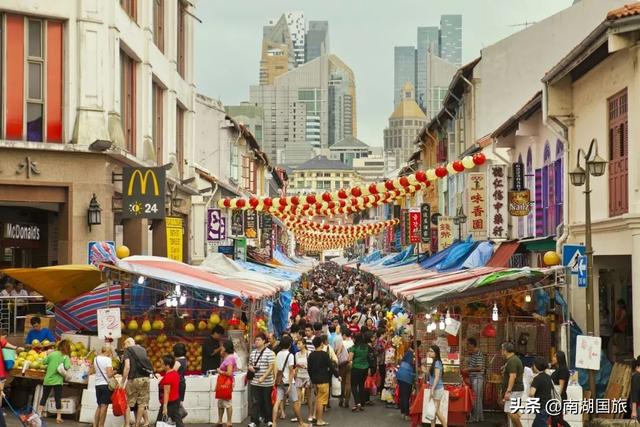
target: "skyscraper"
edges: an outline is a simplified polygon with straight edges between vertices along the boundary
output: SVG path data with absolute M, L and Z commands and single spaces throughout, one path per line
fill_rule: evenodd
M 440 23 L 440 36 L 439 40 L 440 50 L 440 57 L 453 64 L 460 66 L 462 62 L 462 15 L 442 15 Z
M 287 23 L 291 37 L 294 53 L 295 61 L 297 66 L 301 65 L 305 63 L 305 45 L 306 27 L 303 12 L 287 12 L 286 17 Z
M 394 106 L 398 104 L 402 99 L 402 89 L 406 82 L 411 83 L 412 87 L 416 87 L 416 49 L 412 46 L 394 47 Z
M 329 53 L 329 26 L 328 21 L 309 21 L 308 29 L 305 40 L 305 63 L 318 57 Z
M 263 33 L 262 48 L 260 66 L 260 77 L 259 81 L 261 85 L 268 85 L 273 83 L 275 78 L 287 72 L 296 66 L 296 57 L 289 27 L 286 16 L 282 15 L 278 21 L 270 21 L 267 25 L 263 27 Z
M 335 55 L 323 55 L 278 77 L 271 85 L 250 86 L 250 100 L 264 109 L 263 149 L 276 163 L 294 167 L 306 161 L 315 155 L 317 150 L 324 149 L 347 136 L 357 136 L 355 79 L 353 71 Z
M 415 82 L 416 94 L 416 101 L 423 111 L 426 111 L 427 97 L 427 83 L 426 79 L 427 67 L 427 56 L 430 52 L 438 56 L 440 51 L 439 40 L 439 27 L 418 27 L 417 32 L 417 37 L 416 78 Z
M 395 108 L 394 112 L 389 118 L 389 125 L 384 131 L 384 150 L 388 160 L 391 164 L 392 168 L 397 168 L 404 164 L 415 150 L 414 141 L 417 135 L 426 122 L 426 116 L 415 101 L 415 90 L 413 86 L 410 82 L 406 82 L 403 86 L 401 92 L 402 98 Z

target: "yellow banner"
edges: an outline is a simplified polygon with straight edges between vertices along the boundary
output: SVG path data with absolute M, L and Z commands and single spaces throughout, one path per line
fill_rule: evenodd
M 182 218 L 176 217 L 165 217 L 167 248 L 167 257 L 174 260 L 181 262 L 183 261 L 183 222 Z

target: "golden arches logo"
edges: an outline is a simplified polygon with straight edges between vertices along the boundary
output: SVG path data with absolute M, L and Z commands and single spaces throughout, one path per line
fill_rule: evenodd
M 140 179 L 140 194 L 145 196 L 147 188 L 147 181 L 150 175 L 152 179 L 154 196 L 160 196 L 160 192 L 157 177 L 154 171 L 149 169 L 143 174 L 141 170 L 137 169 L 132 173 L 129 181 L 128 188 L 127 196 L 132 196 L 133 192 L 134 184 L 137 175 Z

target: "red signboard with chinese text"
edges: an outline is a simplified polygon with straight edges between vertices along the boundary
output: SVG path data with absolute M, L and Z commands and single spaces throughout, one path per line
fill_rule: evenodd
M 411 208 L 409 211 L 409 239 L 410 243 L 419 243 L 421 240 L 421 213 L 420 208 Z

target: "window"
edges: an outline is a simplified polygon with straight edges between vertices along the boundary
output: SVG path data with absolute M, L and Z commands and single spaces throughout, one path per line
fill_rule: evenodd
M 534 190 L 534 179 L 532 161 L 532 151 L 530 146 L 527 151 L 526 168 L 526 188 L 530 190 L 531 197 L 533 202 L 538 201 L 536 194 Z M 534 237 L 534 227 L 536 219 L 536 208 L 530 210 L 530 212 L 527 217 L 527 233 L 526 237 Z
M 121 50 L 120 53 L 121 77 L 121 97 L 120 101 L 121 107 L 121 117 L 125 141 L 125 148 L 132 154 L 136 155 L 136 137 L 135 132 L 136 110 L 136 65 L 134 60 Z
M 120 3 L 122 7 L 129 16 L 135 21 L 137 17 L 137 0 L 120 0 Z
M 186 9 L 187 5 L 182 0 L 178 0 L 177 3 L 178 10 L 177 19 L 177 58 L 178 72 L 184 79 L 185 75 L 185 65 L 186 43 L 185 25 L 186 19 Z
M 253 160 L 250 161 L 249 180 L 249 189 L 252 193 L 256 194 L 257 192 L 257 171 L 256 162 Z
M 628 119 L 627 88 L 608 100 L 609 124 L 609 185 L 609 216 L 611 217 L 620 215 L 628 212 L 628 136 L 629 132 L 628 125 Z
M 164 119 L 164 106 L 163 101 L 164 95 L 164 91 L 161 86 L 154 82 L 152 85 L 152 113 L 153 117 L 152 130 L 152 138 L 155 149 L 156 163 L 160 165 L 164 164 L 163 141 Z
M 241 182 L 241 187 L 248 190 L 250 189 L 250 167 L 251 159 L 247 156 L 242 155 Z
M 185 111 L 180 105 L 176 105 L 176 156 L 178 164 L 179 176 L 181 178 L 183 177 L 184 161 L 185 140 L 184 135 L 184 121 Z
M 558 140 L 556 142 L 555 178 L 555 226 L 556 226 L 563 222 L 563 194 L 564 196 L 563 187 L 564 179 L 562 161 L 564 147 L 562 141 Z
M 316 189 L 319 190 L 331 190 L 331 181 L 317 181 L 316 184 Z
M 29 19 L 27 30 L 28 34 L 27 43 L 27 56 L 26 69 L 27 73 L 26 82 L 26 91 L 27 137 L 27 141 L 43 141 L 44 132 L 43 127 L 44 101 L 43 87 L 44 61 L 43 38 L 43 21 Z
M 164 0 L 153 0 L 153 35 L 155 44 L 161 52 L 164 52 Z
M 234 144 L 231 148 L 230 153 L 230 177 L 233 179 L 234 183 L 238 183 L 239 177 L 239 149 L 238 145 Z

